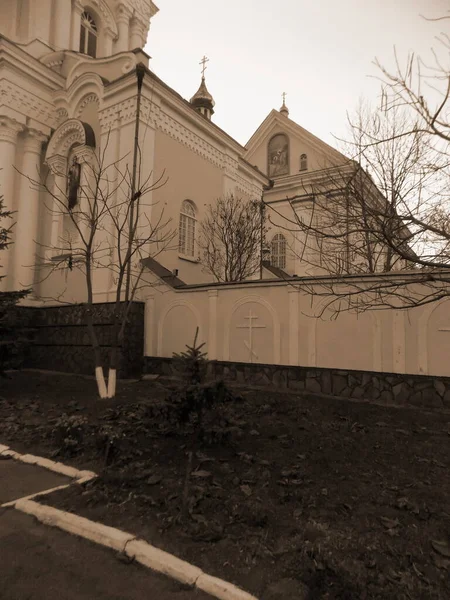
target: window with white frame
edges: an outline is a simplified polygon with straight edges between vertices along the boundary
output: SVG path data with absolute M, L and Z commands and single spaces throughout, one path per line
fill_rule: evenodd
M 282 234 L 278 233 L 272 238 L 271 247 L 271 265 L 283 269 L 286 267 L 286 237 Z
M 195 249 L 196 212 L 194 204 L 188 200 L 183 201 L 180 213 L 179 232 L 179 252 L 185 256 L 194 257 Z
M 98 30 L 94 19 L 90 13 L 86 11 L 84 11 L 81 16 L 80 45 L 80 52 L 96 59 L 97 49 Z
M 300 157 L 300 171 L 304 171 L 308 169 L 308 165 L 307 156 L 306 154 L 302 154 Z

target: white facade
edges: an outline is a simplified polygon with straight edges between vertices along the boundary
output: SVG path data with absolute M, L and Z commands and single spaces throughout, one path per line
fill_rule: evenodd
M 56 300 L 85 301 L 85 291 L 79 272 L 69 270 L 48 277 L 56 255 L 62 256 L 71 239 L 70 221 L 59 208 L 66 200 L 69 171 L 74 161 L 81 165 L 81 186 L 89 189 L 88 168 L 102 159 L 110 168 L 120 160 L 122 172 L 132 171 L 137 109 L 138 84 L 137 65 L 144 70 L 139 116 L 140 176 L 156 182 L 163 173 L 168 184 L 148 194 L 148 208 L 142 213 L 142 222 L 157 222 L 161 206 L 176 232 L 183 202 L 191 200 L 196 221 L 200 220 L 206 204 L 231 191 L 259 199 L 267 178 L 244 160 L 245 149 L 154 75 L 149 68 L 149 58 L 141 49 L 147 40 L 151 19 L 158 10 L 151 0 L 32 0 L 25 2 L 7 0 L 0 7 L 0 189 L 6 207 L 15 213 L 12 243 L 2 260 L 5 276 L 0 285 L 8 290 L 32 286 L 35 302 Z M 198 262 L 198 250 L 186 256 L 175 247 L 161 255 L 161 262 L 171 270 L 177 268 L 186 282 L 204 281 L 207 277 Z M 112 274 L 98 272 L 95 279 L 95 293 L 98 300 L 108 300 L 113 287 Z

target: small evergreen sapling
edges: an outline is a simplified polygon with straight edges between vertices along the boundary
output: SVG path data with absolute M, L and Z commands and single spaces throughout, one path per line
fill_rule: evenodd
M 198 442 L 201 443 L 205 441 L 205 417 L 213 411 L 211 410 L 232 398 L 231 394 L 222 381 L 206 382 L 207 369 L 208 365 L 207 353 L 201 350 L 206 343 L 197 344 L 198 331 L 197 327 L 192 347 L 186 344 L 187 350 L 180 353 L 174 353 L 173 357 L 186 381 L 186 385 L 182 390 L 177 392 L 176 402 L 177 406 L 177 418 L 180 424 L 184 425 L 189 423 L 193 426 L 196 433 Z M 209 437 L 219 438 L 221 427 L 214 427 L 208 430 Z M 226 435 L 226 423 L 224 421 L 222 435 Z

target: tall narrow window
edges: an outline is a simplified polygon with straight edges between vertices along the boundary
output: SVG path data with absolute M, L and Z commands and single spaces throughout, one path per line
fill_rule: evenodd
M 196 212 L 193 203 L 188 200 L 185 200 L 182 205 L 180 214 L 179 233 L 179 252 L 187 256 L 193 257 L 195 252 L 195 238 Z
M 302 154 L 300 157 L 300 171 L 304 171 L 308 169 L 307 156 L 306 154 Z
M 271 247 L 271 264 L 276 267 L 283 269 L 286 267 L 286 238 L 281 234 L 277 234 L 272 238 Z
M 94 58 L 96 57 L 98 32 L 94 18 L 86 11 L 81 14 L 80 48 L 80 52 L 88 55 Z

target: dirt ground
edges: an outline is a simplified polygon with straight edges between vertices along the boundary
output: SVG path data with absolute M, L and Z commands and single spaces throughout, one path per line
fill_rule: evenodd
M 78 467 L 96 470 L 102 477 L 84 487 L 76 486 L 41 499 L 47 503 L 137 534 L 160 547 L 201 567 L 204 571 L 231 581 L 264 600 L 363 599 L 450 599 L 450 415 L 376 406 L 370 404 L 261 390 L 239 390 L 240 397 L 226 409 L 236 429 L 228 442 L 203 447 L 194 459 L 188 494 L 189 513 L 187 519 L 179 520 L 186 468 L 186 437 L 175 431 L 152 408 L 168 394 L 167 384 L 156 382 L 121 382 L 115 401 L 96 400 L 95 381 L 78 377 L 22 372 L 0 382 L 0 443 L 10 444 L 14 449 L 52 457 Z

